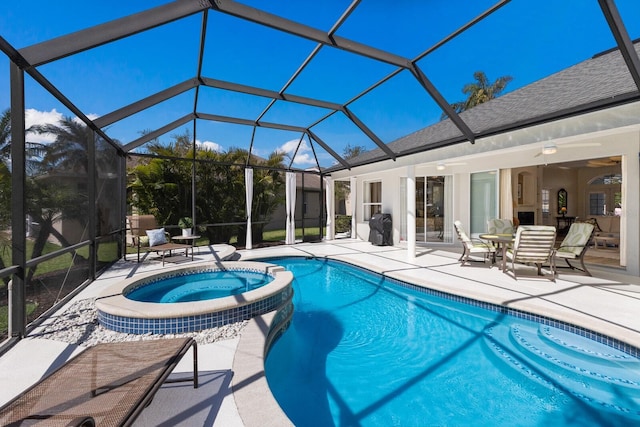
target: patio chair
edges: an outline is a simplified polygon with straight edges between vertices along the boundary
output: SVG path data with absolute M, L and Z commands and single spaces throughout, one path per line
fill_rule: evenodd
M 140 255 L 141 251 L 154 251 L 160 254 L 162 259 L 162 265 L 164 265 L 166 253 L 171 254 L 173 250 L 185 250 L 185 256 L 188 256 L 189 249 L 191 249 L 191 258 L 193 261 L 193 248 L 191 245 L 181 244 L 171 242 L 171 237 L 164 229 L 159 227 L 155 218 L 153 215 L 135 215 L 126 217 L 127 239 L 127 244 L 137 249 L 137 261 L 140 262 Z
M 515 229 L 513 221 L 509 219 L 499 219 L 496 218 L 487 220 L 487 234 L 509 234 L 513 235 Z M 502 244 L 498 243 L 496 249 L 500 249 Z M 500 253 L 499 251 L 496 253 Z
M 58 425 L 81 426 L 97 425 L 102 426 L 129 426 L 149 403 L 163 383 L 193 380 L 194 388 L 198 388 L 197 346 L 192 337 L 171 339 L 149 340 L 103 344 L 99 344 L 84 351 L 8 403 L 0 409 L 0 425 Z M 191 347 L 193 351 L 193 376 L 166 380 L 180 360 Z
M 555 282 L 556 270 L 555 266 L 554 249 L 556 234 L 556 228 L 552 226 L 532 225 L 526 225 L 524 226 L 519 226 L 516 232 L 515 240 L 512 248 L 506 251 L 507 259 L 511 261 L 511 270 L 515 279 L 517 280 L 516 269 L 515 267 L 516 263 L 525 264 L 536 264 L 538 276 L 542 276 L 542 264 L 549 263 L 551 271 L 551 281 Z M 505 272 L 510 269 L 506 267 Z
M 496 218 L 487 220 L 487 234 L 513 234 L 514 230 L 514 225 L 511 219 L 494 219 Z
M 461 222 L 457 220 L 454 222 L 454 226 L 458 239 L 462 243 L 463 249 L 463 253 L 458 260 L 463 265 L 469 261 L 469 256 L 474 255 L 483 255 L 485 263 L 487 259 L 491 259 L 492 265 L 495 260 L 495 247 L 490 242 L 486 242 L 476 239 L 470 238 L 464 229 Z
M 591 276 L 584 263 L 584 256 L 595 231 L 595 227 L 593 223 L 581 222 L 577 222 L 572 224 L 566 236 L 559 247 L 555 250 L 555 259 L 559 258 L 564 259 L 568 266 L 572 269 L 584 272 L 586 275 Z M 570 260 L 579 261 L 581 268 L 576 267 L 570 263 Z

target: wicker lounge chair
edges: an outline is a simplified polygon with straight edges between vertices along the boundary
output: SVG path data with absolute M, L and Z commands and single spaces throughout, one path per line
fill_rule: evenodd
M 174 243 L 170 241 L 170 236 L 162 229 L 160 229 L 155 218 L 153 215 L 135 215 L 133 216 L 127 216 L 127 244 L 137 248 L 137 261 L 140 262 L 140 251 L 155 251 L 161 255 L 163 266 L 165 261 L 165 257 L 168 252 L 170 256 L 173 250 L 184 250 L 186 257 L 191 249 L 191 258 L 193 261 L 193 247 L 190 245 Z M 157 232 L 161 230 L 165 238 L 159 244 L 155 244 L 149 237 L 147 232 L 152 230 Z
M 156 392 L 165 381 L 171 372 L 189 348 L 193 348 L 194 364 L 193 378 L 170 380 L 174 381 L 194 381 L 194 388 L 198 388 L 197 353 L 196 342 L 191 338 L 171 339 L 99 344 L 84 351 L 0 409 L 0 425 L 31 425 L 39 422 L 48 426 L 126 426 L 131 425 L 141 412 L 151 401 Z

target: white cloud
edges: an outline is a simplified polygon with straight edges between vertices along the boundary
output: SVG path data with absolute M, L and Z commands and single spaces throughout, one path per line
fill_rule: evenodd
M 63 117 L 55 108 L 50 111 L 40 111 L 33 109 L 25 109 L 25 126 L 27 129 L 32 126 L 35 125 L 58 124 Z M 30 133 L 27 137 L 27 141 L 32 142 L 41 143 L 45 144 L 53 142 L 55 139 L 55 135 L 47 134 Z
M 93 121 L 99 117 L 99 115 L 95 114 L 89 114 L 85 116 Z M 84 124 L 84 122 L 77 117 L 75 117 L 74 116 L 73 121 L 79 124 Z
M 25 127 L 28 128 L 34 125 L 45 125 L 49 124 L 58 125 L 63 118 L 63 114 L 59 112 L 55 108 L 50 111 L 40 111 L 33 109 L 25 109 Z M 28 134 L 27 139 L 30 142 L 46 144 L 54 142 L 55 136 L 51 134 L 40 134 L 32 132 Z M 99 116 L 95 114 L 90 114 L 86 116 L 92 120 L 98 118 Z M 84 123 L 78 118 L 74 116 L 73 120 L 78 123 Z
M 301 144 L 294 159 L 293 164 L 300 167 L 311 165 L 317 165 L 311 149 L 308 144 L 306 139 L 304 139 Z M 291 157 L 296 153 L 296 149 L 301 140 L 295 139 L 286 142 L 279 147 L 279 151 L 280 150 L 284 152 Z
M 279 150 L 284 152 L 291 156 L 293 156 L 298 145 L 300 141 L 299 139 L 295 139 L 286 142 L 279 147 Z M 305 149 L 305 146 L 308 151 L 308 147 L 306 145 L 306 140 L 303 140 L 302 144 L 300 148 L 299 152 Z
M 219 152 L 223 151 L 223 147 L 221 145 L 211 141 L 207 141 L 201 142 L 203 141 L 196 140 L 196 144 L 199 148 L 211 151 Z

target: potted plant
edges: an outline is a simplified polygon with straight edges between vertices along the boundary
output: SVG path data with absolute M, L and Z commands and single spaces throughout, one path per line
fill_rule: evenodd
M 183 217 L 178 220 L 178 225 L 182 230 L 182 234 L 183 236 L 188 237 L 192 235 L 193 220 L 189 217 Z

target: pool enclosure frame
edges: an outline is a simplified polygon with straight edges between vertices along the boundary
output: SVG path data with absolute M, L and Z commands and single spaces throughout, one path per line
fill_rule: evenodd
M 123 256 L 126 208 L 126 157 L 146 143 L 179 127 L 191 124 L 194 153 L 197 134 L 197 123 L 202 120 L 249 126 L 254 128 L 248 151 L 252 154 L 255 131 L 259 127 L 300 133 L 299 148 L 305 137 L 331 155 L 335 161 L 335 166 L 323 170 L 314 149 L 315 162 L 321 178 L 330 177 L 331 172 L 369 164 L 462 143 L 473 143 L 480 138 L 640 100 L 640 61 L 613 0 L 597 0 L 637 90 L 625 96 L 612 97 L 522 122 L 515 122 L 496 128 L 490 127 L 474 131 L 464 119 L 454 110 L 418 63 L 438 48 L 482 21 L 507 4 L 505 0 L 499 1 L 481 14 L 414 58 L 408 58 L 335 35 L 338 28 L 346 22 L 361 2 L 354 0 L 327 32 L 229 0 L 178 0 L 109 22 L 19 49 L 15 48 L 0 34 L 0 49 L 10 60 L 11 141 L 11 168 L 12 184 L 11 231 L 12 265 L 0 271 L 0 277 L 10 277 L 10 337 L 15 341 L 28 333 L 26 317 L 25 274 L 30 267 L 65 253 L 71 253 L 85 247 L 89 248 L 89 276 L 84 286 L 93 281 L 98 273 L 97 248 L 102 241 L 113 240 L 118 241 L 119 257 Z M 69 110 L 91 130 L 91 137 L 87 144 L 87 163 L 88 235 L 86 239 L 50 254 L 27 261 L 26 234 L 26 172 L 25 91 L 25 73 Z M 193 15 L 201 15 L 198 63 L 196 76 L 92 120 L 45 77 L 38 67 Z M 301 63 L 282 89 L 275 91 L 211 78 L 202 74 L 203 57 L 206 49 L 207 18 L 210 13 L 226 14 L 314 42 L 317 46 Z M 396 152 L 386 143 L 350 108 L 351 104 L 406 70 L 425 92 L 440 108 L 460 135 Z M 292 94 L 288 90 L 321 49 L 326 48 L 334 48 L 361 57 L 372 59 L 395 67 L 394 71 L 344 103 L 339 103 Z M 134 140 L 121 144 L 110 137 L 106 128 L 128 117 L 189 91 L 194 93 L 193 109 L 182 116 Z M 268 105 L 254 120 L 211 114 L 198 108 L 199 91 L 202 87 L 214 88 L 271 99 Z M 119 189 L 115 202 L 118 212 L 119 227 L 105 235 L 98 234 L 98 190 L 99 172 L 96 163 L 96 144 L 98 140 L 105 142 L 116 158 L 109 173 L 114 175 Z M 337 113 L 343 116 L 374 143 L 377 149 L 375 154 L 345 159 L 313 129 Z M 327 109 L 328 113 L 319 120 L 304 126 L 263 121 L 263 117 L 279 100 Z M 194 157 L 192 161 L 192 210 L 195 219 L 196 173 Z M 305 172 L 293 167 L 293 158 L 285 171 Z M 251 168 L 250 155 L 243 167 Z M 329 178 L 328 188 L 333 190 L 333 184 Z

